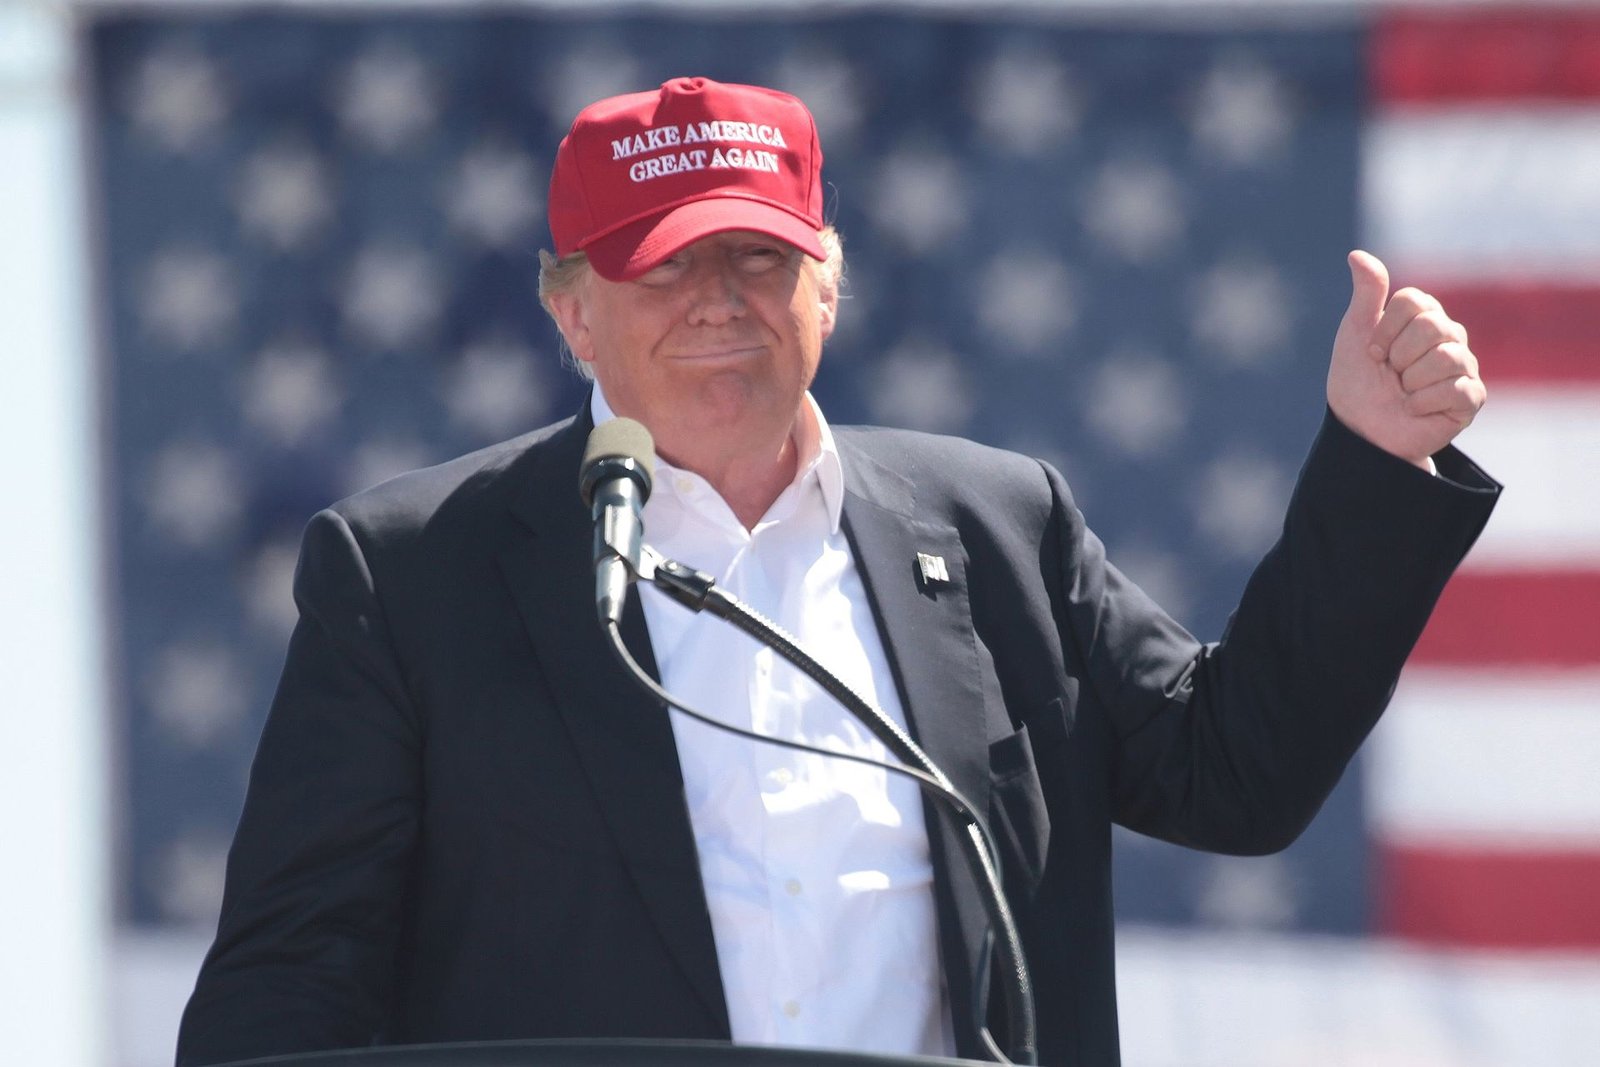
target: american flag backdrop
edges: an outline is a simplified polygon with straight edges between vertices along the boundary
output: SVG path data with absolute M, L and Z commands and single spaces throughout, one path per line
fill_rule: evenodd
M 572 413 L 583 396 L 533 295 L 549 164 L 571 118 L 585 102 L 686 74 L 778 86 L 806 99 L 821 127 L 830 210 L 847 239 L 848 294 L 815 391 L 829 417 L 957 433 L 1048 458 L 1063 469 L 1113 558 L 1201 637 L 1217 636 L 1253 562 L 1272 541 L 1296 469 L 1320 417 L 1328 347 L 1348 295 L 1345 250 L 1368 246 L 1467 323 L 1491 388 L 1490 407 L 1461 443 L 1510 489 L 1481 546 L 1450 590 L 1380 731 L 1302 841 L 1277 857 L 1229 860 L 1119 835 L 1115 891 L 1125 931 L 1124 1038 L 1129 1063 L 1585 1063 L 1600 1037 L 1582 1002 L 1600 1002 L 1600 223 L 1600 12 L 1588 7 L 1392 9 L 1240 22 L 1031 13 L 968 13 L 579 14 L 539 8 L 104 10 L 83 20 L 91 100 L 88 139 L 103 335 L 119 777 L 116 906 L 126 941 L 168 968 L 130 964 L 121 1022 L 128 1064 L 162 1042 L 195 960 L 149 947 L 194 942 L 214 924 L 225 852 L 294 611 L 288 592 L 301 526 L 316 508 L 401 470 L 435 462 Z

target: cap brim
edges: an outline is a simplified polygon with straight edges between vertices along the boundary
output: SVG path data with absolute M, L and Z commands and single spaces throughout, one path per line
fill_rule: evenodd
M 630 224 L 581 247 L 598 274 L 611 281 L 626 281 L 639 277 L 687 245 L 716 233 L 745 229 L 785 241 L 818 261 L 827 258 L 815 226 L 790 212 L 761 201 L 737 197 L 716 197 L 690 202 Z

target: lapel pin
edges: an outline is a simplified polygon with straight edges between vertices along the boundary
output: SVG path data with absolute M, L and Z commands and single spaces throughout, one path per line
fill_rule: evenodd
M 951 582 L 945 559 L 941 556 L 918 552 L 916 558 L 924 585 L 942 584 Z

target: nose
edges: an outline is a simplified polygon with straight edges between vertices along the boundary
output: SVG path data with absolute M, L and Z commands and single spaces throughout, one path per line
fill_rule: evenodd
M 693 325 L 721 325 L 743 315 L 746 307 L 742 287 L 743 278 L 735 266 L 721 257 L 708 257 L 711 261 L 697 265 L 691 291 L 688 320 Z

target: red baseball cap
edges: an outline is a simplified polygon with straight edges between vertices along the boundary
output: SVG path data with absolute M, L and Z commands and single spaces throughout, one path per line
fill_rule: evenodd
M 822 227 L 821 151 L 814 119 L 799 99 L 775 90 L 694 77 L 669 80 L 657 90 L 606 98 L 581 110 L 558 149 L 551 180 L 548 213 L 557 256 L 584 250 L 597 273 L 615 282 L 636 278 L 685 246 L 708 235 L 729 230 L 751 230 L 781 239 L 820 261 L 826 257 L 817 233 Z

